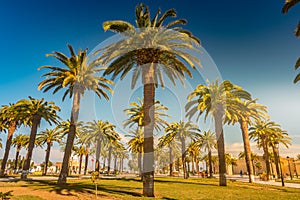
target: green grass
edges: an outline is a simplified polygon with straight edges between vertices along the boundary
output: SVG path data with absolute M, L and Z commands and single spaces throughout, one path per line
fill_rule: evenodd
M 285 180 L 285 182 L 290 183 L 295 183 L 300 184 L 300 179 L 294 179 L 292 180 Z
M 185 180 L 180 178 L 175 178 L 165 177 L 163 178 L 156 178 L 155 185 L 155 194 L 158 199 L 236 199 L 261 199 L 259 200 L 270 199 L 274 200 L 277 199 L 300 199 L 300 189 L 256 184 L 251 184 L 232 181 L 228 181 L 228 187 L 222 187 L 218 186 L 218 179 L 209 179 L 197 178 Z M 118 180 L 100 179 L 98 182 L 98 192 L 99 198 L 130 199 L 148 199 L 141 197 L 142 189 L 142 182 L 137 179 L 126 179 Z M 3 186 L 10 187 L 10 184 L 14 184 L 20 187 L 27 187 L 34 190 L 40 190 L 47 191 L 58 194 L 68 193 L 77 195 L 86 194 L 93 196 L 95 192 L 93 183 L 88 179 L 83 179 L 81 180 L 78 179 L 74 180 L 69 180 L 67 185 L 63 186 L 57 186 L 55 181 L 37 181 L 25 182 L 21 181 L 16 183 L 9 183 Z M 24 199 L 34 199 L 30 198 L 24 197 Z M 20 199 L 19 197 L 15 198 L 12 199 Z

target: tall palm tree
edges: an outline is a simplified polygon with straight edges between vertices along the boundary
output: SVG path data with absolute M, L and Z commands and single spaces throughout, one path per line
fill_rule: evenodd
M 256 120 L 256 121 L 249 129 L 250 132 L 249 133 L 250 139 L 253 139 L 256 143 L 257 141 L 258 146 L 263 148 L 264 154 L 263 158 L 264 157 L 266 165 L 267 176 L 267 180 L 271 179 L 270 178 L 271 171 L 270 170 L 269 147 L 268 144 L 269 140 L 274 133 L 280 126 L 274 122 L 269 120 Z
M 1 165 L 0 173 L 0 177 L 5 175 L 4 174 L 4 173 L 8 158 L 13 137 L 15 130 L 23 124 L 26 125 L 26 121 L 22 115 L 15 106 L 14 104 L 9 104 L 11 105 L 5 105 L 0 108 L 0 130 L 2 131 L 6 131 L 7 129 L 7 137 L 6 142 L 5 149 Z
M 174 155 L 178 154 L 180 148 L 179 143 L 176 139 L 175 141 L 175 137 L 173 132 L 169 132 L 168 134 L 164 135 L 163 136 L 159 138 L 158 148 L 159 148 L 158 150 L 166 146 L 168 146 L 169 150 L 169 175 L 173 177 L 174 161 L 175 156 Z
M 171 139 L 172 137 L 177 139 L 180 141 L 181 145 L 181 152 L 183 168 L 184 178 L 187 178 L 186 161 L 186 140 L 187 138 L 194 139 L 198 134 L 199 136 L 200 131 L 197 126 L 197 125 L 190 122 L 185 122 L 182 120 L 179 121 L 181 122 L 174 122 L 168 125 L 165 129 L 166 134 L 169 135 L 166 137 L 170 137 L 169 141 L 173 140 Z
M 15 172 L 18 168 L 18 160 L 21 149 L 27 145 L 28 145 L 29 141 L 29 135 L 21 134 L 17 135 L 14 139 L 13 137 L 12 144 L 15 148 L 16 146 L 16 154 L 15 159 L 14 170 Z
M 208 159 L 209 168 L 209 172 L 210 176 L 208 177 L 212 178 L 213 176 L 213 170 L 212 155 L 212 151 L 214 148 L 215 150 L 217 145 L 216 138 L 216 134 L 209 130 L 207 131 L 203 131 L 203 134 L 198 135 L 195 140 L 197 144 L 201 148 L 202 148 L 207 151 Z
M 77 56 L 72 46 L 68 45 L 71 56 L 72 57 L 68 57 L 60 52 L 55 52 L 51 54 L 47 54 L 47 56 L 51 56 L 59 60 L 66 67 L 42 66 L 41 68 L 52 70 L 42 76 L 46 78 L 39 84 L 38 88 L 39 90 L 43 89 L 43 92 L 47 92 L 48 90 L 53 89 L 53 94 L 64 88 L 66 89 L 62 98 L 63 102 L 68 94 L 71 99 L 73 96 L 73 102 L 70 120 L 71 124 L 68 135 L 65 150 L 62 166 L 58 180 L 58 184 L 65 184 L 67 178 L 69 161 L 75 137 L 76 131 L 76 123 L 78 120 L 80 104 L 80 100 L 86 90 L 91 90 L 95 92 L 97 96 L 101 99 L 103 97 L 108 100 L 109 98 L 107 91 L 110 92 L 112 91 L 109 85 L 113 85 L 113 82 L 97 75 L 97 74 L 103 70 L 102 68 L 97 68 L 97 66 L 93 64 L 88 64 L 87 53 L 87 48 L 83 51 L 79 48 Z
M 81 172 L 82 164 L 83 160 L 83 156 L 86 155 L 86 148 L 85 146 L 81 144 L 80 146 L 74 146 L 74 149 L 75 155 L 79 156 L 79 169 L 78 173 L 80 176 Z
M 30 166 L 33 149 L 36 142 L 36 136 L 38 128 L 40 125 L 42 119 L 43 119 L 51 125 L 52 125 L 52 123 L 58 124 L 60 119 L 57 114 L 58 111 L 60 111 L 60 108 L 53 103 L 55 102 L 50 102 L 44 101 L 44 99 L 43 98 L 39 100 L 33 98 L 29 96 L 29 100 L 27 99 L 23 99 L 17 102 L 15 106 L 17 107 L 24 116 L 28 120 L 31 125 L 30 140 L 29 139 L 28 149 L 21 177 L 22 179 L 26 179 Z
M 286 0 L 284 6 L 282 8 L 282 13 L 288 13 L 288 11 L 298 3 L 300 2 L 300 0 Z M 296 35 L 294 36 L 300 37 L 300 22 L 299 22 L 296 29 L 294 33 Z
M 282 128 L 278 128 L 274 130 L 273 134 L 270 134 L 268 138 L 268 147 L 269 145 L 272 149 L 275 163 L 277 175 L 278 178 L 280 178 L 280 173 L 279 162 L 280 162 L 278 158 L 279 158 L 278 150 L 277 149 L 275 145 L 277 143 L 284 145 L 287 149 L 291 144 L 291 139 L 288 135 L 286 131 L 281 129 Z
M 188 102 L 186 106 L 186 110 L 187 112 L 186 116 L 190 118 L 194 116 L 197 112 L 198 114 L 197 121 L 201 114 L 205 113 L 204 119 L 206 119 L 210 113 L 214 119 L 215 127 L 215 131 L 217 138 L 217 146 L 219 161 L 219 186 L 227 186 L 226 175 L 225 150 L 224 143 L 223 123 L 224 117 L 228 112 L 231 107 L 237 103 L 236 99 L 242 99 L 251 100 L 251 95 L 240 87 L 231 83 L 230 81 L 226 80 L 219 84 L 218 79 L 214 82 L 210 83 L 209 82 L 207 86 L 202 84 L 198 85 L 194 91 L 188 96 Z
M 177 78 L 182 81 L 185 73 L 192 75 L 187 66 L 195 68 L 195 64 L 200 64 L 197 58 L 190 55 L 186 50 L 190 50 L 194 49 L 193 44 L 200 44 L 200 41 L 189 32 L 178 26 L 186 24 L 186 20 L 181 19 L 172 21 L 167 24 L 163 23 L 170 17 L 176 17 L 176 12 L 173 8 L 160 15 L 160 9 L 151 20 L 149 8 L 143 4 L 138 4 L 135 11 L 136 17 L 136 28 L 128 22 L 118 20 L 103 22 L 103 28 L 105 31 L 109 30 L 120 33 L 124 35 L 124 39 L 106 47 L 106 48 L 95 53 L 102 53 L 98 60 L 101 60 L 104 65 L 110 63 L 104 74 L 106 75 L 113 74 L 112 79 L 121 74 L 121 79 L 125 77 L 129 71 L 133 71 L 132 87 L 134 87 L 137 80 L 141 74 L 144 87 L 144 103 L 145 107 L 144 112 L 145 119 L 144 128 L 145 138 L 144 147 L 146 158 L 143 163 L 144 167 L 143 176 L 143 192 L 144 196 L 154 196 L 154 157 L 153 134 L 154 122 L 150 120 L 155 118 L 152 110 L 155 103 L 155 89 L 158 85 L 158 80 L 164 87 L 163 76 L 163 71 L 174 84 Z
M 45 163 L 44 168 L 42 174 L 43 176 L 47 174 L 48 165 L 50 156 L 51 148 L 52 147 L 54 142 L 60 142 L 62 138 L 61 132 L 60 132 L 58 127 L 57 127 L 53 129 L 47 129 L 38 133 L 36 139 L 38 143 L 42 145 L 47 144 L 45 159 Z
M 100 169 L 100 154 L 102 146 L 102 144 L 104 144 L 111 140 L 112 141 L 113 141 L 117 140 L 119 136 L 115 134 L 115 133 L 113 130 L 115 126 L 107 121 L 100 120 L 96 121 L 95 120 L 92 122 L 87 122 L 87 124 L 86 128 L 89 133 L 89 135 L 87 135 L 86 141 L 89 142 L 95 142 L 96 144 L 96 158 L 95 169 L 98 173 Z
M 144 150 L 144 133 L 142 129 L 141 128 L 137 128 L 136 131 L 130 131 L 128 135 L 124 135 L 127 137 L 131 138 L 127 143 L 130 151 L 133 153 L 136 153 L 138 156 L 138 167 L 140 177 L 142 174 L 142 158 Z
M 296 4 L 300 2 L 300 0 L 286 0 L 284 5 L 282 9 L 282 13 L 288 13 L 289 9 L 295 6 Z M 296 28 L 294 33 L 296 37 L 300 37 L 300 22 L 299 22 Z M 300 57 L 299 57 L 296 62 L 295 66 L 295 70 L 297 70 L 299 68 L 300 64 Z M 297 83 L 300 79 L 300 73 L 298 74 L 297 75 L 294 80 L 294 83 Z
M 262 117 L 266 117 L 267 115 L 266 114 L 267 110 L 266 106 L 256 103 L 257 99 L 251 100 L 247 100 L 243 101 L 239 99 L 236 99 L 238 103 L 233 105 L 230 110 L 230 114 L 226 115 L 225 120 L 228 124 L 232 124 L 233 125 L 238 122 L 240 125 L 241 130 L 243 139 L 245 156 L 246 165 L 248 173 L 249 179 L 249 183 L 255 182 L 254 181 L 254 173 L 252 164 L 251 159 L 251 153 L 249 136 L 248 129 L 248 125 L 251 125 L 252 121 L 253 120 L 257 120 Z

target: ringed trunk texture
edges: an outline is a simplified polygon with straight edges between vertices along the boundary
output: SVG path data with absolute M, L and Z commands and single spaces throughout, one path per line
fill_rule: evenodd
M 108 154 L 108 175 L 110 174 L 110 170 L 111 166 L 110 168 L 111 164 L 111 160 L 112 150 L 112 146 L 110 146 L 108 150 L 109 151 Z
M 4 155 L 2 161 L 0 172 L 0 177 L 4 176 L 4 174 L 8 158 L 10 149 L 12 143 L 13 135 L 16 129 L 16 124 L 17 124 L 14 120 L 10 125 L 8 129 L 8 133 L 7 138 L 5 149 Z
M 242 132 L 243 141 L 244 145 L 245 158 L 246 164 L 247 169 L 249 178 L 249 183 L 255 182 L 254 181 L 254 177 L 253 168 L 251 160 L 251 154 L 250 143 L 248 131 L 248 125 L 247 121 L 241 120 L 239 121 Z
M 280 175 L 279 163 L 278 156 L 278 152 L 274 145 L 272 145 L 272 148 L 274 156 L 276 169 L 277 178 L 281 178 Z
M 64 157 L 63 158 L 62 169 L 61 169 L 57 184 L 66 184 L 69 166 L 69 162 L 72 151 L 74 141 L 76 134 L 76 124 L 78 120 L 79 113 L 80 99 L 80 95 L 79 91 L 75 91 L 74 93 L 72 110 L 71 115 L 71 120 L 70 129 L 68 134 L 67 141 L 65 149 Z
M 89 156 L 88 152 L 85 156 L 85 164 L 84 171 L 84 175 L 86 175 L 87 171 L 88 162 Z
M 209 167 L 209 175 L 210 173 L 209 177 L 212 178 L 213 176 L 213 171 L 212 166 L 213 168 L 212 163 L 212 153 L 210 148 L 208 149 L 208 153 Z
M 79 173 L 78 173 L 80 176 L 81 172 L 82 164 L 83 158 L 83 154 L 81 154 L 80 157 L 79 169 Z
M 169 170 L 170 174 L 168 175 L 172 176 L 173 174 L 173 156 L 172 151 L 172 147 L 169 143 L 169 156 L 170 162 L 169 167 L 170 169 Z
M 43 173 L 42 175 L 46 175 L 47 173 L 48 165 L 50 156 L 51 148 L 51 143 L 47 143 L 47 147 L 45 160 L 45 164 L 44 168 Z
M 143 170 L 142 174 L 143 184 L 143 195 L 147 197 L 154 197 L 154 146 L 153 148 L 154 143 L 153 139 L 154 119 L 154 108 L 155 92 L 154 69 L 154 64 L 147 64 L 143 66 L 143 79 L 144 89 L 143 93 L 144 97 L 144 147 Z
M 185 141 L 182 137 L 181 139 L 181 145 L 182 161 L 183 171 L 184 179 L 185 179 L 189 178 L 187 176 L 186 161 L 185 154 L 186 156 L 185 145 Z
M 101 145 L 101 140 L 99 139 L 98 138 L 97 143 L 96 155 L 95 170 L 97 172 L 99 172 L 100 168 L 100 159 Z
M 33 115 L 31 131 L 30 136 L 28 148 L 28 150 L 24 164 L 23 169 L 21 176 L 21 179 L 27 179 L 28 172 L 29 172 L 32 155 L 35 143 L 36 136 L 37 132 L 38 126 L 39 125 L 41 120 L 41 116 L 37 114 Z
M 226 165 L 225 156 L 224 137 L 222 119 L 222 115 L 218 114 L 217 113 L 214 117 L 215 125 L 215 130 L 217 138 L 217 147 L 219 163 L 219 186 L 227 186 L 226 175 Z
M 142 177 L 142 153 L 138 153 L 138 166 L 139 176 Z
M 268 148 L 264 138 L 262 138 L 262 142 L 264 154 L 265 163 L 266 163 L 267 179 L 268 181 L 270 178 L 270 165 Z
M 14 168 L 15 174 L 18 168 L 18 162 L 19 154 L 21 150 L 21 145 L 18 145 L 17 147 L 15 161 Z

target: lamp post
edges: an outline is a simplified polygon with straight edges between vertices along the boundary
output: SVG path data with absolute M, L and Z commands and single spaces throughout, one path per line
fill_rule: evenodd
M 287 157 L 289 171 L 290 176 L 290 180 L 293 180 L 292 176 L 290 163 L 289 158 L 291 157 L 287 156 L 286 159 Z
M 284 178 L 282 172 L 282 168 L 280 160 L 279 151 L 279 144 L 277 141 L 273 144 L 275 144 L 275 149 L 276 147 L 278 153 L 277 157 L 278 155 L 278 159 L 280 170 L 280 174 L 282 185 L 283 186 L 285 186 L 284 182 Z

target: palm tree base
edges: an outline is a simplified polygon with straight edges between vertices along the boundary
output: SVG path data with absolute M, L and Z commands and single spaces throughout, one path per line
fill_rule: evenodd
M 154 174 L 153 172 L 149 172 L 147 173 L 143 173 L 142 180 L 143 178 L 143 196 L 148 197 L 154 197 Z
M 59 178 L 57 182 L 57 185 L 65 185 L 66 184 L 67 176 L 67 175 L 60 174 Z

